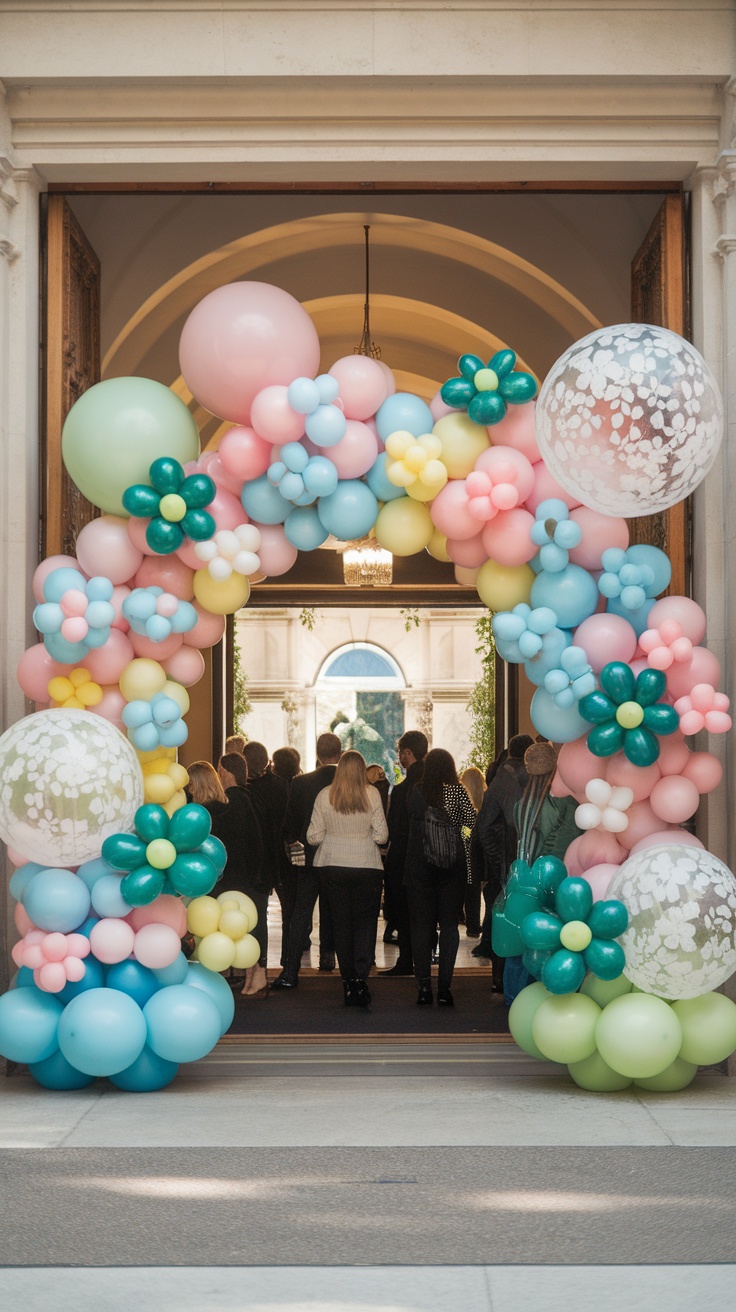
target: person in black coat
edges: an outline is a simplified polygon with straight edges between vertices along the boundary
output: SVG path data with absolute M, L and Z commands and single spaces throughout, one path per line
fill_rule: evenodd
M 499 763 L 488 785 L 476 825 L 477 838 L 482 848 L 487 882 L 484 892 L 485 910 L 480 943 L 473 951 L 472 955 L 490 958 L 492 962 L 494 989 L 499 992 L 502 986 L 503 963 L 491 950 L 492 907 L 504 886 L 507 872 L 516 854 L 517 837 L 514 818 L 515 808 L 523 793 L 528 780 L 523 758 L 526 751 L 534 743 L 530 735 L 515 735 L 509 742 L 507 759 Z
M 410 975 L 414 973 L 412 953 L 409 910 L 404 880 L 410 828 L 409 801 L 413 789 L 421 777 L 429 741 L 421 731 L 409 730 L 398 741 L 399 763 L 406 772 L 405 780 L 394 786 L 390 796 L 388 814 L 389 846 L 384 865 L 384 897 L 386 922 L 397 929 L 399 952 L 398 960 L 390 969 L 382 971 L 382 975 Z
M 282 833 L 287 844 L 301 841 L 304 846 L 305 863 L 303 868 L 297 870 L 296 898 L 289 928 L 289 938 L 286 962 L 280 976 L 270 985 L 273 992 L 297 988 L 302 952 L 311 932 L 314 909 L 319 893 L 318 877 L 314 870 L 315 848 L 307 842 L 307 833 L 317 795 L 325 788 L 331 785 L 342 750 L 341 740 L 333 733 L 324 733 L 317 740 L 317 769 L 294 778 L 291 786 Z M 325 898 L 319 898 L 320 931 L 320 970 L 333 970 L 335 966 L 335 947 L 329 906 Z
M 269 754 L 265 746 L 259 742 L 249 742 L 244 745 L 243 754 L 248 770 L 248 791 L 251 802 L 261 825 L 266 863 L 268 868 L 269 890 L 275 890 L 281 906 L 282 920 L 282 965 L 284 958 L 284 937 L 288 938 L 288 929 L 295 898 L 295 880 L 282 836 L 282 828 L 289 797 L 289 785 L 285 780 L 271 770 L 269 764 Z

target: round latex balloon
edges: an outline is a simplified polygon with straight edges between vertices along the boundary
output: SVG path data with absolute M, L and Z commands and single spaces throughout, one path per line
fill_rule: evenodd
M 17 722 L 0 739 L 0 838 L 22 851 L 32 860 L 51 866 L 75 866 L 99 854 L 104 839 L 113 833 L 132 829 L 135 810 L 143 803 L 143 776 L 134 748 L 111 723 L 96 714 L 78 710 L 46 710 Z
M 65 466 L 77 487 L 94 505 L 115 516 L 126 516 L 121 495 L 132 484 L 147 484 L 150 464 L 159 457 L 172 457 L 183 465 L 199 455 L 199 433 L 194 419 L 185 403 L 163 384 L 143 377 L 123 377 L 105 380 L 90 387 L 74 404 L 65 421 L 62 434 L 62 454 Z
M 660 998 L 641 993 L 630 993 L 616 998 L 603 1009 L 595 1031 L 596 1046 L 604 1061 L 614 1070 L 625 1076 L 638 1079 L 655 1076 L 669 1067 L 678 1055 L 682 1039 L 682 1029 L 672 1007 Z
M 398 556 L 412 555 L 426 548 L 431 540 L 435 530 L 428 509 L 424 503 L 407 498 L 402 498 L 385 504 L 378 514 L 375 526 L 375 535 L 380 546 Z
M 625 974 L 639 989 L 666 999 L 692 999 L 721 985 L 736 969 L 736 878 L 720 860 L 705 850 L 672 842 L 640 852 L 626 861 L 609 886 L 607 897 L 622 900 L 629 913 L 629 926 L 620 939 L 626 955 Z
M 571 346 L 552 367 L 542 386 L 536 408 L 537 440 L 544 462 L 559 483 L 588 507 L 606 515 L 630 517 L 658 513 L 685 499 L 704 479 L 715 460 L 723 433 L 723 407 L 716 381 L 700 353 L 682 337 L 666 329 L 644 324 L 623 324 L 597 330 Z
M 75 1069 L 94 1076 L 109 1076 L 127 1068 L 139 1055 L 146 1041 L 146 1024 L 142 1010 L 130 995 L 111 988 L 95 988 L 82 993 L 67 1005 L 59 1022 L 58 1041 L 62 1054 Z

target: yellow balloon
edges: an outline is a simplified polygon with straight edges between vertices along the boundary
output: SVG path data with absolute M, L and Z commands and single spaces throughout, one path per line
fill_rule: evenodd
M 90 679 L 77 686 L 76 695 L 83 707 L 86 708 L 98 705 L 102 700 L 103 696 L 102 687 Z
M 173 762 L 168 771 L 170 777 L 174 783 L 177 789 L 184 789 L 189 781 L 189 777 L 188 772 L 184 766 L 177 762 Z
M 235 572 L 226 581 L 220 582 L 213 580 L 207 568 L 195 572 L 193 579 L 193 586 L 195 597 L 202 607 L 211 613 L 221 615 L 232 614 L 245 605 L 250 595 L 250 585 L 248 579 Z
M 235 956 L 235 945 L 232 939 L 220 932 L 215 932 L 205 935 L 198 946 L 197 953 L 198 959 L 203 966 L 214 972 L 224 971 L 234 964 Z
M 218 929 L 221 911 L 221 907 L 217 900 L 210 896 L 202 896 L 192 900 L 187 909 L 187 924 L 190 932 L 200 936 L 211 934 Z
M 164 772 L 168 764 L 176 761 L 177 749 L 160 747 L 152 751 L 144 752 L 136 750 L 136 754 L 143 770 L 148 766 L 155 764 L 161 767 L 161 772 Z
M 119 682 L 120 689 L 127 702 L 139 699 L 144 700 L 149 700 L 156 694 L 163 690 L 167 682 L 167 676 L 161 665 L 157 661 L 147 658 L 135 658 L 126 666 L 121 675 Z M 157 755 L 162 754 L 158 750 Z
M 172 699 L 179 707 L 183 715 L 187 714 L 190 708 L 190 699 L 187 690 L 179 683 L 169 679 L 168 678 L 163 689 L 164 694 Z
M 435 559 L 442 562 L 450 562 L 450 558 L 447 552 L 447 538 L 435 528 L 431 539 L 426 548 L 427 552 Z
M 144 774 L 144 803 L 165 806 L 172 799 L 176 790 L 173 782 L 167 774 Z
M 256 906 L 252 899 L 238 890 L 228 890 L 218 895 L 217 900 L 220 905 L 221 911 L 236 908 L 244 913 L 248 917 L 249 923 L 248 928 L 251 932 L 258 923 L 258 914 Z
M 375 527 L 375 536 L 381 546 L 395 555 L 402 556 L 412 555 L 427 547 L 434 533 L 434 527 L 428 509 L 422 502 L 402 497 L 386 503 L 379 513 Z
M 178 790 L 171 799 L 170 801 L 164 804 L 164 809 L 170 818 L 176 811 L 187 804 L 187 797 L 183 790 Z
M 526 564 L 517 567 L 503 566 L 490 559 L 478 571 L 476 585 L 479 596 L 485 605 L 492 611 L 511 610 L 517 604 L 529 602 L 531 590 L 535 575 L 530 566 Z
M 49 681 L 47 689 L 49 697 L 53 700 L 60 703 L 65 702 L 74 695 L 75 689 L 71 680 L 63 676 L 58 676 L 53 678 Z
M 474 422 L 464 413 L 453 413 L 442 418 L 434 426 L 433 433 L 440 438 L 442 445 L 441 459 L 450 478 L 465 478 L 474 468 L 476 460 L 491 444 L 486 428 Z
M 238 969 L 246 969 L 257 964 L 260 958 L 261 952 L 260 944 L 251 934 L 247 934 L 233 944 L 235 953 L 233 963 L 234 967 Z
M 247 934 L 250 928 L 248 916 L 243 911 L 233 909 L 220 912 L 219 930 L 234 940 L 238 940 Z

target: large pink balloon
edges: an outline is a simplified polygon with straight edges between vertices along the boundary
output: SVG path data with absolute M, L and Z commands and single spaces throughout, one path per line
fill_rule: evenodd
M 123 731 L 122 713 L 126 704 L 126 700 L 118 687 L 103 687 L 103 696 L 101 701 L 91 709 Z
M 183 645 L 172 655 L 161 662 L 168 676 L 185 687 L 191 687 L 199 681 L 204 673 L 205 667 L 204 659 L 199 650 L 191 646 Z
M 476 461 L 474 469 L 488 473 L 494 483 L 510 483 L 517 491 L 517 505 L 523 505 L 534 486 L 534 468 L 525 455 L 510 446 L 503 446 L 498 438 L 494 445 L 483 451 Z
M 628 851 L 642 838 L 662 828 L 662 819 L 654 813 L 649 801 L 645 800 L 633 804 L 628 812 L 629 820 L 629 825 L 627 829 L 617 836 L 620 844 Z
M 537 403 L 533 400 L 523 404 L 509 406 L 505 417 L 498 424 L 488 427 L 487 431 L 492 442 L 497 445 L 504 445 L 513 448 L 522 454 L 533 464 L 539 461 L 541 456 L 535 437 L 535 407 Z
M 607 759 L 604 779 L 614 787 L 628 787 L 634 792 L 634 802 L 643 801 L 648 799 L 654 786 L 659 782 L 661 775 L 658 761 L 647 767 L 634 766 L 626 757 L 622 751 Z
M 693 649 L 692 658 L 689 662 L 675 662 L 666 672 L 668 693 L 675 699 L 687 695 L 697 683 L 707 683 L 718 689 L 721 676 L 720 664 L 714 654 L 707 648 L 697 646 Z
M 649 800 L 654 814 L 667 824 L 680 824 L 689 819 L 696 812 L 699 802 L 699 791 L 694 783 L 681 775 L 673 775 L 662 778 L 653 788 Z
M 488 558 L 488 553 L 483 543 L 483 536 L 480 532 L 476 537 L 467 539 L 446 539 L 447 552 L 452 562 L 461 567 L 473 569 L 479 568 Z
M 223 636 L 226 626 L 226 620 L 224 615 L 216 615 L 204 610 L 198 602 L 192 602 L 199 617 L 193 628 L 183 635 L 183 645 L 203 650 L 216 644 Z
M 478 521 L 469 513 L 469 498 L 465 489 L 465 481 L 460 479 L 449 481 L 433 500 L 430 509 L 430 515 L 433 523 L 448 539 L 461 540 L 477 537 L 478 531 Z
M 141 927 L 135 935 L 133 953 L 140 964 L 151 969 L 162 969 L 171 964 L 178 957 L 181 950 L 180 936 L 170 925 L 152 922 Z
M 148 658 L 159 661 L 165 660 L 180 649 L 183 639 L 183 635 L 179 633 L 173 633 L 167 638 L 159 642 L 154 642 L 145 635 L 139 634 L 131 630 L 128 636 L 136 657 L 143 658 Z
M 124 920 L 111 917 L 100 919 L 92 928 L 89 935 L 90 946 L 93 954 L 100 961 L 106 964 L 116 964 L 131 955 L 135 937 L 132 927 Z
M 135 656 L 129 637 L 118 629 L 112 627 L 110 636 L 103 647 L 89 651 L 84 660 L 84 668 L 88 669 L 93 680 L 102 685 L 112 685 L 117 683 L 124 669 Z
M 218 487 L 230 492 L 239 498 L 241 493 L 244 480 L 240 476 L 233 475 L 226 470 L 217 452 L 208 453 L 211 458 L 205 466 L 203 456 L 200 460 L 200 466 L 215 482 Z
M 626 853 L 614 834 L 606 831 L 591 830 L 576 838 L 566 851 L 564 860 L 570 876 L 584 875 L 588 869 L 604 864 L 619 865 L 626 859 Z
M 145 558 L 135 576 L 134 583 L 136 587 L 143 588 L 159 585 L 165 592 L 172 594 L 181 600 L 191 601 L 194 595 L 193 584 L 194 570 L 179 559 L 175 553 L 166 555 Z M 202 563 L 197 557 L 197 568 L 202 568 Z
M 449 406 L 444 402 L 441 396 L 441 390 L 438 390 L 429 403 L 429 407 L 433 418 L 436 424 L 442 418 L 446 417 L 447 415 L 460 412 L 457 408 Z
M 115 611 L 115 618 L 111 625 L 126 634 L 129 630 L 130 626 L 128 621 L 123 614 L 122 607 L 124 601 L 130 596 L 131 588 L 125 585 L 116 585 L 113 590 L 113 594 L 111 601 Z
M 230 475 L 244 481 L 255 479 L 265 473 L 272 462 L 271 453 L 271 443 L 263 441 L 250 426 L 238 426 L 229 430 L 220 441 L 218 454 L 224 470 Z
M 563 744 L 559 751 L 557 762 L 557 771 L 568 790 L 575 796 L 582 797 L 587 783 L 594 778 L 605 778 L 606 761 L 590 752 L 585 737 Z
M 52 659 L 42 642 L 28 648 L 21 657 L 17 667 L 16 675 L 18 683 L 26 697 L 37 702 L 47 703 L 49 699 L 48 690 L 48 683 L 53 678 L 66 675 L 71 667 L 59 663 Z
M 126 919 L 136 933 L 146 925 L 156 923 L 168 926 L 176 931 L 180 938 L 184 937 L 187 931 L 186 909 L 180 898 L 167 894 L 161 894 L 152 902 L 147 905 L 134 908 Z
M 180 368 L 186 384 L 199 402 L 215 415 L 243 424 L 249 423 L 251 403 L 258 392 L 272 384 L 288 385 L 297 377 L 314 377 L 319 369 L 320 343 L 314 324 L 299 302 L 279 287 L 257 281 L 244 281 L 225 285 L 208 294 L 190 313 L 181 335 L 179 350 Z
M 652 833 L 641 839 L 632 847 L 629 855 L 633 856 L 639 852 L 664 844 L 675 842 L 679 845 L 690 846 L 703 849 L 704 845 L 696 836 L 683 829 L 674 826 L 670 828 Z M 678 836 L 673 838 L 674 833 Z
M 82 569 L 88 576 L 101 575 L 108 578 L 114 584 L 123 584 L 130 580 L 141 565 L 143 554 L 135 545 L 128 534 L 128 519 L 111 515 L 104 515 L 87 523 L 79 532 L 76 543 L 77 558 Z
M 723 777 L 723 767 L 719 759 L 709 752 L 694 752 L 689 755 L 689 759 L 682 772 L 682 777 L 692 782 L 700 794 L 709 793 L 719 786 Z
M 371 429 L 364 423 L 349 419 L 346 425 L 346 432 L 342 439 L 324 453 L 334 464 L 340 479 L 357 479 L 369 471 L 379 455 L 379 444 Z
M 571 509 L 580 505 L 580 501 L 562 489 L 556 481 L 543 461 L 539 460 L 534 466 L 534 486 L 526 501 L 527 508 L 534 513 L 538 505 L 543 501 L 550 498 L 560 499 Z
M 610 863 L 604 863 L 587 869 L 582 876 L 589 884 L 593 893 L 594 902 L 605 898 L 610 883 L 620 867 Z
M 530 532 L 534 524 L 534 517 L 526 509 L 516 508 L 499 512 L 496 517 L 486 524 L 482 532 L 482 541 L 489 558 L 502 565 L 516 567 L 526 563 L 537 553 L 538 547 L 531 541 Z
M 594 672 L 599 673 L 608 662 L 613 661 L 631 662 L 637 647 L 637 638 L 634 628 L 627 620 L 614 614 L 600 613 L 591 616 L 580 624 L 575 632 L 573 640 L 575 645 L 583 648 Z
M 75 557 L 63 555 L 54 555 L 43 560 L 34 571 L 32 586 L 34 598 L 38 604 L 44 602 L 43 589 L 43 584 L 50 573 L 55 569 L 64 568 L 80 569 L 79 563 Z
M 667 596 L 655 602 L 648 615 L 647 624 L 648 628 L 659 628 L 664 621 L 673 620 L 681 624 L 685 636 L 694 644 L 700 644 L 706 632 L 706 616 L 700 606 L 690 598 L 677 596 Z
M 288 388 L 283 385 L 273 385 L 260 390 L 253 400 L 251 407 L 251 424 L 256 433 L 264 440 L 273 443 L 286 443 L 299 440 L 304 434 L 305 416 L 293 410 L 288 401 Z
M 131 516 L 127 523 L 127 531 L 131 541 L 138 549 L 144 557 L 151 556 L 159 558 L 161 553 L 155 552 L 149 545 L 146 538 L 146 531 L 150 523 L 150 519 Z
M 258 552 L 262 571 L 266 577 L 275 577 L 285 574 L 296 562 L 298 555 L 298 549 L 289 542 L 281 525 L 257 525 L 261 535 L 261 545 Z
M 603 515 L 585 506 L 579 506 L 571 511 L 569 518 L 582 529 L 583 535 L 581 542 L 577 547 L 570 549 L 569 556 L 571 561 L 589 570 L 602 570 L 601 553 L 609 547 L 616 547 L 625 550 L 629 544 L 629 531 L 626 520 Z
M 678 775 L 684 772 L 690 758 L 690 752 L 681 733 L 678 729 L 674 734 L 659 739 L 660 754 L 656 763 L 662 775 Z
M 389 395 L 388 387 L 389 383 L 385 373 L 385 367 L 381 363 L 361 354 L 353 354 L 339 359 L 330 368 L 329 373 L 338 381 L 344 413 L 348 420 L 364 420 L 374 415 Z

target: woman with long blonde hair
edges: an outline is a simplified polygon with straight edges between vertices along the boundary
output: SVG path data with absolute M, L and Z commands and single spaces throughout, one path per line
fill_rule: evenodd
M 388 840 L 388 830 L 379 792 L 367 782 L 365 761 L 360 752 L 349 750 L 340 757 L 331 786 L 322 790 L 317 796 L 307 834 L 307 841 L 318 849 L 314 858 L 314 868 L 319 873 L 320 891 L 328 900 L 333 919 L 335 947 L 344 987 L 346 1005 L 366 1007 L 372 999 L 366 983 L 373 963 L 382 885 L 382 863 L 379 849 Z
M 196 761 L 188 766 L 189 781 L 187 789 L 191 802 L 206 807 L 213 815 L 217 813 L 216 808 L 212 809 L 211 804 L 218 803 L 224 806 L 229 802 L 217 772 L 211 763 L 204 761 Z

